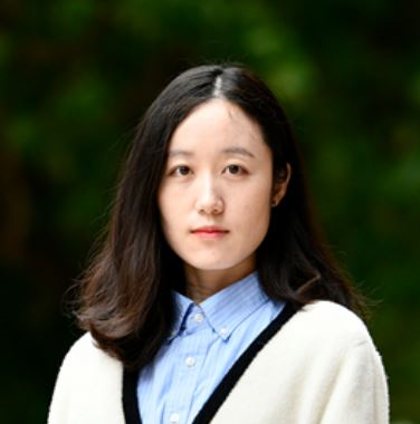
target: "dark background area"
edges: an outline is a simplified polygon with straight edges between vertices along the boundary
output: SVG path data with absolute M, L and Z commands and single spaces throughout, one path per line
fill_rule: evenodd
M 168 81 L 189 66 L 214 62 L 241 62 L 255 71 L 274 91 L 286 107 L 293 122 L 307 162 L 310 185 L 331 244 L 363 293 L 376 302 L 369 328 L 381 353 L 389 376 L 393 423 L 420 423 L 420 351 L 419 324 L 420 224 L 420 75 L 419 32 L 420 1 L 375 0 L 262 1 L 125 0 L 115 1 L 75 0 L 34 1 L 2 0 L 0 4 L 0 288 L 2 332 L 0 402 L 2 423 L 44 423 L 58 366 L 72 341 L 80 334 L 64 312 L 63 295 L 85 267 L 91 246 L 106 221 L 124 149 L 141 114 Z

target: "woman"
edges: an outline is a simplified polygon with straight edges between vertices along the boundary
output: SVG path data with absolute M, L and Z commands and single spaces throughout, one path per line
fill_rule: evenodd
M 337 267 L 315 228 L 308 203 L 301 162 L 288 120 L 274 96 L 264 84 L 248 71 L 240 67 L 203 66 L 186 71 L 171 82 L 149 108 L 140 124 L 126 162 L 113 211 L 107 239 L 85 276 L 80 293 L 79 325 L 88 332 L 77 341 L 65 358 L 57 382 L 50 410 L 49 423 L 140 423 L 289 424 L 367 424 L 388 422 L 388 397 L 385 375 L 380 358 L 364 325 L 354 312 L 360 311 L 360 302 L 353 288 Z

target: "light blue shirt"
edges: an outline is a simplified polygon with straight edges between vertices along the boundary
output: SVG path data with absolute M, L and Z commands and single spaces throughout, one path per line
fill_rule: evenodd
M 164 343 L 151 363 L 146 366 L 140 373 L 137 391 L 140 412 L 143 424 L 190 424 L 219 383 L 237 359 L 259 334 L 283 309 L 285 303 L 271 300 L 263 291 L 258 280 L 258 276 L 255 272 L 211 296 L 198 305 L 188 298 L 174 291 L 176 311 L 176 315 L 172 333 Z

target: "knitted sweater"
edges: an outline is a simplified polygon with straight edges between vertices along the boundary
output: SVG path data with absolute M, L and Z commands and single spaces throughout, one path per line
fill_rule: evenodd
M 304 307 L 295 314 L 284 311 L 249 348 L 238 361 L 206 404 L 194 423 L 235 424 L 388 424 L 389 408 L 386 378 L 380 357 L 364 324 L 351 312 L 339 305 L 326 301 L 317 301 Z M 135 378 L 126 373 L 121 363 L 96 347 L 90 335 L 86 334 L 75 343 L 66 356 L 60 370 L 50 408 L 48 424 L 110 424 L 141 423 L 135 401 L 133 405 Z

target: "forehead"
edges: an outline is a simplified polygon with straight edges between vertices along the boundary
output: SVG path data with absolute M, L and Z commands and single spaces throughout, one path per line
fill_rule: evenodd
M 256 150 L 269 148 L 264 141 L 261 130 L 258 124 L 246 115 L 244 111 L 238 106 L 228 101 L 221 99 L 213 99 L 199 106 L 191 112 L 189 116 L 183 121 L 179 125 L 174 132 L 170 141 L 169 150 L 186 149 L 225 149 L 227 145 L 232 145 L 256 149 Z

